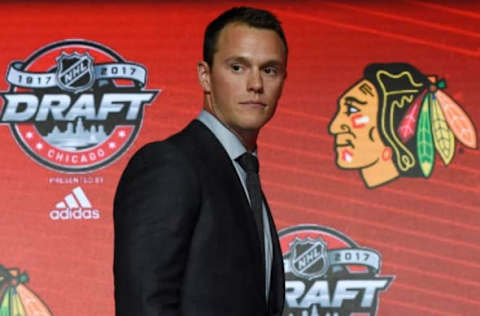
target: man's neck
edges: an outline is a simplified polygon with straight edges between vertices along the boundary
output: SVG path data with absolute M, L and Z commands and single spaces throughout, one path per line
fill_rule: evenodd
M 238 130 L 229 126 L 223 122 L 218 117 L 208 106 L 204 106 L 204 108 L 203 109 L 212 115 L 224 126 L 229 130 L 237 137 L 247 150 L 250 154 L 251 153 L 255 150 L 257 146 L 256 144 L 259 131 L 242 130 Z
M 236 135 L 245 147 L 249 153 L 251 153 L 257 148 L 256 143 L 258 135 L 258 131 L 253 132 L 247 131 L 245 131 L 239 132 L 231 128 L 227 127 L 230 130 Z

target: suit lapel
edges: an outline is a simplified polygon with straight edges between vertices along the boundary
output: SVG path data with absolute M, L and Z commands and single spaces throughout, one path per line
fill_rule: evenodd
M 264 258 L 262 258 L 260 243 L 253 213 L 251 209 L 240 179 L 231 160 L 226 151 L 212 132 L 201 122 L 194 120 L 189 124 L 185 130 L 192 138 L 198 140 L 190 144 L 195 147 L 198 158 L 202 160 L 212 178 L 216 179 L 218 187 L 232 199 L 235 209 L 231 210 L 233 216 L 237 218 L 236 222 L 246 233 L 247 243 L 250 248 L 250 252 L 253 256 L 252 260 L 256 261 L 256 266 L 264 267 Z M 263 286 L 258 288 L 265 297 L 265 269 L 256 269 L 255 273 L 257 281 L 256 284 L 263 284 Z

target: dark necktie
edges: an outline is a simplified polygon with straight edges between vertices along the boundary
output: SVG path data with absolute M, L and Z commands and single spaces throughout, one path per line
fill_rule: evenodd
M 262 205 L 263 197 L 258 173 L 259 167 L 258 159 L 253 155 L 247 152 L 240 156 L 236 160 L 244 170 L 246 173 L 246 185 L 249 197 L 250 197 L 250 205 L 253 211 L 259 237 L 262 255 L 262 260 L 265 261 L 264 237 L 263 214 L 263 203 Z

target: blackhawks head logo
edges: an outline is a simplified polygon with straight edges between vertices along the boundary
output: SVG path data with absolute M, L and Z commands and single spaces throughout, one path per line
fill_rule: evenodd
M 283 316 L 351 316 L 358 315 L 373 316 L 377 315 L 380 293 L 388 288 L 394 277 L 380 275 L 381 257 L 375 250 L 358 246 L 354 241 L 336 230 L 316 225 L 301 225 L 282 229 L 279 234 L 283 254 L 286 282 L 286 304 Z
M 457 102 L 446 93 L 446 80 L 440 80 L 435 76 L 427 76 L 411 65 L 403 63 L 391 63 L 389 64 L 370 64 L 365 69 L 363 77 L 346 90 L 338 100 L 338 109 L 329 126 L 329 133 L 335 137 L 334 144 L 336 155 L 336 163 L 339 168 L 350 170 L 358 170 L 367 188 L 374 188 L 388 183 L 400 177 L 419 177 L 430 178 L 438 156 L 446 167 L 452 162 L 458 143 L 468 148 L 477 149 L 477 139 L 475 127 L 467 114 Z
M 0 316 L 49 316 L 53 315 L 43 301 L 32 291 L 25 285 L 29 281 L 27 273 L 20 273 L 19 269 L 15 268 L 7 269 L 0 264 Z
M 124 60 L 119 54 L 100 44 L 81 40 L 57 42 L 42 48 L 22 62 L 13 62 L 8 70 L 6 79 L 10 85 L 10 90 L 1 94 L 5 102 L 0 115 L 0 124 L 8 124 L 17 142 L 27 154 L 37 162 L 49 168 L 66 172 L 86 172 L 98 169 L 111 163 L 125 152 L 134 140 L 142 124 L 144 107 L 152 102 L 159 90 L 145 90 L 147 71 L 142 65 Z

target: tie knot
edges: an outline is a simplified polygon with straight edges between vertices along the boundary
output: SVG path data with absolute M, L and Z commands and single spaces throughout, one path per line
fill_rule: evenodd
M 258 173 L 259 169 L 259 165 L 257 157 L 247 152 L 242 155 L 236 159 L 236 160 L 240 165 L 247 173 L 251 172 Z

